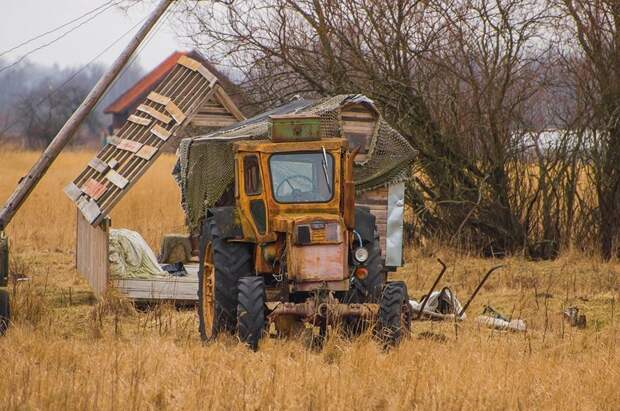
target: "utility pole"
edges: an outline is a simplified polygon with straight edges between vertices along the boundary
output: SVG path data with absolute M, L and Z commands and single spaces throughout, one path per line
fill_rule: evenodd
M 157 6 L 134 37 L 108 70 L 100 79 L 85 99 L 60 130 L 31 169 L 26 176 L 22 177 L 15 190 L 0 211 L 0 233 L 6 228 L 15 214 L 66 145 L 73 137 L 83 121 L 91 112 L 114 81 L 147 35 L 174 0 L 161 0 Z

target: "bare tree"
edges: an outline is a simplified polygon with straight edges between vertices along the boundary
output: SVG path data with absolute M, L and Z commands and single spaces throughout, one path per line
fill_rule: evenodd
M 375 100 L 388 118 L 420 152 L 423 173 L 410 188 L 409 197 L 427 233 L 455 232 L 465 218 L 467 237 L 488 250 L 512 251 L 528 245 L 526 222 L 512 175 L 518 159 L 520 140 L 531 125 L 526 122 L 525 111 L 545 81 L 544 67 L 538 63 L 548 50 L 541 32 L 549 14 L 534 0 L 395 1 L 379 0 L 254 0 L 205 6 L 187 5 L 190 35 L 210 57 L 224 61 L 244 73 L 248 89 L 259 105 L 275 104 L 299 93 L 321 95 L 354 92 L 366 93 Z M 212 21 L 223 22 L 214 27 Z
M 596 191 L 596 212 L 600 252 L 604 258 L 611 258 L 617 251 L 617 243 L 620 224 L 620 145 L 620 3 L 613 0 L 558 0 L 552 4 L 559 8 L 565 15 L 565 24 L 562 28 L 567 41 L 563 51 L 566 56 L 566 68 L 576 79 L 576 103 L 580 110 L 579 126 L 587 139 L 588 171 Z
M 47 66 L 26 62 L 0 75 L 0 116 L 0 137 L 12 135 L 13 140 L 20 138 L 26 146 L 39 148 L 51 140 L 94 85 L 103 72 L 103 66 L 97 64 L 80 68 L 73 67 L 63 68 L 56 66 Z M 77 143 L 94 142 L 103 129 L 105 120 L 102 110 L 141 77 L 144 71 L 139 64 L 133 64 L 126 69 L 82 127 L 76 140 Z
M 101 74 L 102 67 L 96 66 L 80 73 L 69 82 L 62 82 L 65 76 L 57 74 L 53 77 L 47 77 L 32 86 L 31 90 L 18 97 L 14 103 L 18 124 L 29 146 L 39 148 L 48 144 L 53 138 L 73 112 L 77 108 Z M 97 135 L 102 126 L 100 116 L 94 112 L 87 120 L 82 129 L 82 134 L 86 134 L 92 137 Z

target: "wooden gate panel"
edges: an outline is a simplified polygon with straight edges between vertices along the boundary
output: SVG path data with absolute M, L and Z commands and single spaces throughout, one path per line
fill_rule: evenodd
M 78 208 L 77 213 L 76 265 L 77 271 L 86 278 L 89 284 L 92 288 L 96 296 L 99 297 L 106 291 L 108 280 L 108 262 L 109 240 L 109 219 L 104 219 L 102 223 L 96 226 L 92 226 L 86 219 Z
M 96 227 L 154 162 L 173 134 L 185 125 L 187 118 L 192 116 L 204 102 L 212 97 L 216 91 L 217 79 L 196 61 L 184 56 L 179 59 L 177 64 L 166 77 L 132 114 L 116 134 L 88 165 L 84 170 L 64 191 L 74 201 L 86 220 Z

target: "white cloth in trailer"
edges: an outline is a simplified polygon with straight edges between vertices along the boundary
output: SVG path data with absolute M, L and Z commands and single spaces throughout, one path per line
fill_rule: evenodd
M 169 276 L 167 272 L 162 270 L 153 251 L 139 233 L 126 229 L 111 229 L 109 236 L 109 272 L 112 278 L 139 278 L 146 279 L 156 277 L 162 277 Z

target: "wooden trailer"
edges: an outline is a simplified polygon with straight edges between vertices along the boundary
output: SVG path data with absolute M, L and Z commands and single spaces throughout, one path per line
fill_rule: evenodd
M 199 62 L 185 55 L 180 55 L 169 69 L 165 77 L 137 104 L 124 123 L 115 129 L 115 134 L 88 164 L 81 174 L 65 188 L 65 192 L 77 207 L 76 268 L 87 280 L 98 298 L 111 286 L 133 299 L 140 300 L 196 300 L 197 266 L 190 264 L 185 265 L 189 276 L 151 279 L 112 279 L 109 274 L 109 236 L 111 227 L 110 212 L 171 143 L 172 137 L 187 125 L 196 122 L 202 125 L 230 125 L 232 118 L 236 121 L 245 119 L 219 82 L 217 78 Z

